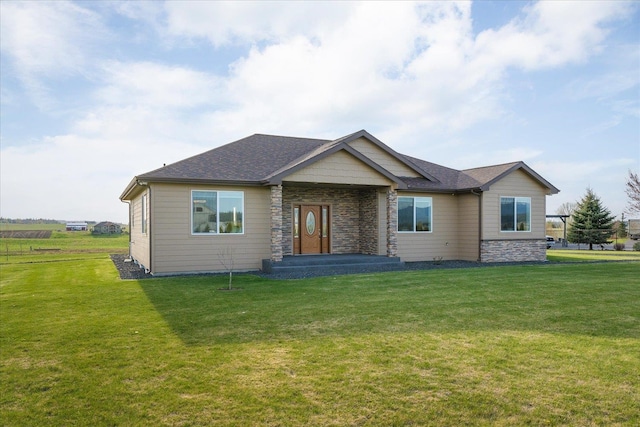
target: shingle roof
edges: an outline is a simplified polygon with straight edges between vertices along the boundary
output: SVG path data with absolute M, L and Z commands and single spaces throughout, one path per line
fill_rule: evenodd
M 123 194 L 121 198 L 134 187 L 137 181 L 212 182 L 222 182 L 248 184 L 268 184 L 277 183 L 287 174 L 338 150 L 344 149 L 398 183 L 400 188 L 418 191 L 431 191 L 442 192 L 479 190 L 484 191 L 497 180 L 517 169 L 522 169 L 555 194 L 558 190 L 522 162 L 509 163 L 464 170 L 457 170 L 419 159 L 397 153 L 363 130 L 335 140 L 328 140 L 290 137 L 256 134 L 146 173 L 135 177 Z M 422 178 L 406 177 L 395 177 L 349 146 L 348 142 L 363 136 L 422 175 Z
M 331 142 L 327 140 L 287 137 L 256 134 L 163 167 L 137 176 L 143 180 L 185 180 L 259 182 L 264 180 L 275 172 L 322 146 Z

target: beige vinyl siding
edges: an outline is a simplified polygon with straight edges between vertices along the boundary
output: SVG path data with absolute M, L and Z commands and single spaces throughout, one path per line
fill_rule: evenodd
M 479 259 L 479 231 L 480 227 L 479 216 L 480 197 L 473 194 L 462 194 L 457 196 L 458 202 L 458 221 L 457 234 L 458 238 L 457 245 L 459 260 L 476 261 Z
M 417 197 L 432 197 L 432 232 L 398 232 L 397 236 L 398 246 L 398 255 L 404 261 L 410 262 L 417 261 L 432 261 L 436 258 L 446 260 L 458 259 L 458 248 L 459 244 L 458 231 L 458 203 L 457 196 L 449 194 L 438 194 L 418 193 L 398 192 L 398 197 L 410 196 Z
M 387 178 L 347 152 L 343 151 L 339 151 L 323 159 L 318 161 L 303 169 L 293 173 L 285 177 L 283 181 L 292 182 L 322 183 L 339 184 L 368 185 L 390 185 L 391 181 Z
M 422 176 L 404 163 L 392 156 L 376 145 L 365 138 L 359 138 L 349 143 L 350 146 L 368 158 L 396 176 L 413 177 L 419 177 Z
M 142 233 L 142 199 L 143 195 L 147 194 L 147 221 L 149 221 L 149 193 L 146 189 L 130 201 L 130 207 L 132 219 L 132 226 L 130 232 L 130 253 L 131 257 L 146 268 L 150 268 L 149 241 L 149 223 L 147 223 L 147 233 Z
M 227 256 L 224 251 L 233 251 L 233 267 L 235 271 L 257 270 L 261 268 L 261 260 L 270 258 L 270 189 L 264 187 L 214 186 L 195 186 L 171 184 L 156 184 L 153 188 L 154 203 L 153 228 L 153 274 L 164 274 L 192 272 L 226 271 L 220 256 Z M 191 190 L 244 191 L 243 234 L 219 234 L 191 235 Z
M 516 170 L 491 186 L 490 190 L 483 193 L 483 240 L 540 239 L 545 238 L 546 202 L 546 189 L 522 170 Z M 527 232 L 500 232 L 500 197 L 531 197 L 531 231 Z

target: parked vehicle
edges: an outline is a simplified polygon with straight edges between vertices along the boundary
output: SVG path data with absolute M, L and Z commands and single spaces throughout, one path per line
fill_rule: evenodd
M 547 249 L 551 249 L 550 248 L 555 246 L 555 241 L 553 237 L 551 236 L 546 236 L 547 245 Z
M 640 239 L 640 219 L 630 219 L 628 222 L 628 234 L 630 239 L 636 240 Z

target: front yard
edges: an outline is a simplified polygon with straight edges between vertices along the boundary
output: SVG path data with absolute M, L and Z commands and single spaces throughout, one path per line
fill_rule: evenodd
M 169 278 L 121 281 L 107 254 L 98 258 L 40 263 L 5 263 L 1 266 L 0 311 L 0 418 L 4 425 L 553 425 L 639 425 L 640 390 L 640 262 L 558 264 L 442 270 L 331 277 L 294 281 L 275 281 L 248 275 L 235 275 L 235 291 L 220 291 L 228 280 L 223 276 Z

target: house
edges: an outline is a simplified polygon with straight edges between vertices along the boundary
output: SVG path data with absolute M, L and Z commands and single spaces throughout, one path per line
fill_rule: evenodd
M 104 221 L 106 222 L 101 222 L 97 224 L 93 227 L 93 234 L 118 234 L 122 233 L 122 228 L 120 224 L 112 223 L 114 222 Z
M 66 231 L 86 231 L 88 226 L 89 225 L 85 222 L 67 222 L 66 225 Z
M 277 264 L 285 257 L 314 254 L 366 254 L 399 257 L 402 261 L 463 260 L 487 262 L 546 260 L 545 215 L 545 197 L 560 191 L 523 162 L 517 162 L 463 170 L 456 170 L 398 153 L 369 133 L 363 130 L 335 140 L 308 139 L 257 134 L 134 177 L 119 198 L 130 205 L 130 257 L 155 275 L 224 271 L 219 255 L 224 251 L 234 253 L 234 270 L 259 270 L 264 259 Z

